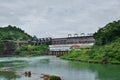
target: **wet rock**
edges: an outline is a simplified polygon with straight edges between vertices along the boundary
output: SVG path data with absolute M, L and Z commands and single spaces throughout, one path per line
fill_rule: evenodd
M 31 77 L 31 71 L 25 71 L 24 73 L 25 77 Z
M 58 76 L 45 74 L 41 74 L 42 76 L 40 77 L 44 79 L 42 80 L 60 80 L 62 79 Z

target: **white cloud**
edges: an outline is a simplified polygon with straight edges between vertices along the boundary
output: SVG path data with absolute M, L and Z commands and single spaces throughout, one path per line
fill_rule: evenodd
M 118 0 L 103 0 L 105 1 L 99 0 L 33 0 L 0 0 L 0 24 L 1 26 L 10 24 L 18 26 L 25 30 L 26 32 L 32 35 L 36 35 L 39 37 L 46 37 L 50 36 L 55 37 L 64 37 L 68 35 L 66 34 L 73 33 L 71 34 L 77 33 L 79 34 L 84 32 L 85 33 L 89 33 L 97 31 L 98 27 L 102 27 L 108 23 L 108 22 L 120 19 L 120 13 L 119 9 L 120 5 L 120 1 Z

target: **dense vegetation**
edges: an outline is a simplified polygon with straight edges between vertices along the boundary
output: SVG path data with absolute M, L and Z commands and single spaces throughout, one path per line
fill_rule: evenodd
M 15 26 L 8 25 L 7 27 L 0 27 L 0 56 L 5 56 L 9 55 L 7 56 L 13 55 L 14 50 L 17 48 L 16 42 L 21 41 L 26 41 L 26 42 L 33 39 L 33 37 L 29 35 L 19 28 L 18 28 Z
M 27 42 L 37 38 L 36 36 L 33 37 L 29 35 L 19 28 L 18 28 L 15 26 L 8 25 L 7 27 L 0 27 L 0 56 L 12 56 L 10 55 L 15 56 L 13 55 L 18 56 L 37 56 L 45 54 L 47 52 L 48 52 L 49 49 L 48 46 L 44 45 L 38 46 L 33 46 L 29 44 L 25 44 L 24 46 L 24 41 L 25 43 L 29 43 Z M 18 44 L 19 42 L 23 43 L 23 44 L 22 46 L 18 46 Z
M 19 28 L 18 28 L 15 26 L 8 25 L 7 27 L 0 27 L 0 40 L 12 40 L 17 41 L 18 40 L 22 41 L 31 40 L 33 39 L 32 36 L 29 35 Z
M 69 54 L 63 56 L 60 58 L 75 60 L 82 61 L 100 63 L 119 63 L 120 65 L 120 20 L 116 21 L 115 21 L 106 25 L 105 27 L 99 29 L 94 35 L 94 37 L 96 41 L 95 45 L 90 49 L 82 49 L 78 51 L 72 50 L 74 51 L 69 52 Z
M 120 38 L 120 20 L 116 21 L 115 21 L 106 25 L 105 27 L 99 29 L 94 35 L 94 37 L 96 41 L 96 45 L 104 45 L 110 43 L 115 42 L 116 39 Z
M 29 45 L 25 46 L 22 46 L 16 49 L 15 54 L 14 52 L 15 55 L 24 56 L 38 56 L 47 54 L 48 50 L 49 52 L 49 47 L 46 45 L 36 46 Z

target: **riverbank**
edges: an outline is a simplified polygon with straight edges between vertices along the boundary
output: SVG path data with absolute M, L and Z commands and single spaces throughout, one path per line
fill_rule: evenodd
M 4 69 L 2 70 L 0 70 L 0 75 L 13 78 L 19 78 L 23 76 L 24 76 L 29 78 L 33 76 L 33 73 L 30 71 L 26 71 L 23 73 L 22 74 L 14 72 L 15 71 L 11 71 Z M 43 78 L 43 80 L 62 80 L 59 76 L 47 74 L 41 74 L 40 78 Z
M 120 62 L 106 62 L 108 63 L 99 61 L 91 60 L 82 60 L 74 58 L 60 58 L 62 59 L 72 61 L 83 62 L 96 64 L 111 64 L 120 65 Z
M 119 51 L 120 46 L 119 42 L 116 42 L 102 46 L 94 46 L 90 49 L 86 49 L 76 50 L 78 51 L 75 50 L 71 51 L 67 54 L 60 57 L 62 59 L 73 60 L 71 61 L 75 60 L 73 61 L 78 61 L 92 63 L 108 64 L 119 64 L 120 66 L 120 49 Z

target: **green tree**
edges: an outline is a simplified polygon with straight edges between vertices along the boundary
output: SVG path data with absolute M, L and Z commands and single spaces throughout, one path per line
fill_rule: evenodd
M 104 27 L 99 29 L 94 35 L 94 37 L 96 41 L 96 45 L 105 45 L 105 44 L 113 42 L 120 37 L 120 20 L 116 21 L 112 21 L 114 22 L 108 24 Z
M 26 41 L 31 40 L 33 39 L 33 37 L 24 32 L 25 31 L 21 29 L 16 27 L 17 26 L 13 26 L 9 25 L 6 27 L 1 27 L 0 30 L 0 40 L 19 40 L 25 41 L 28 40 Z

